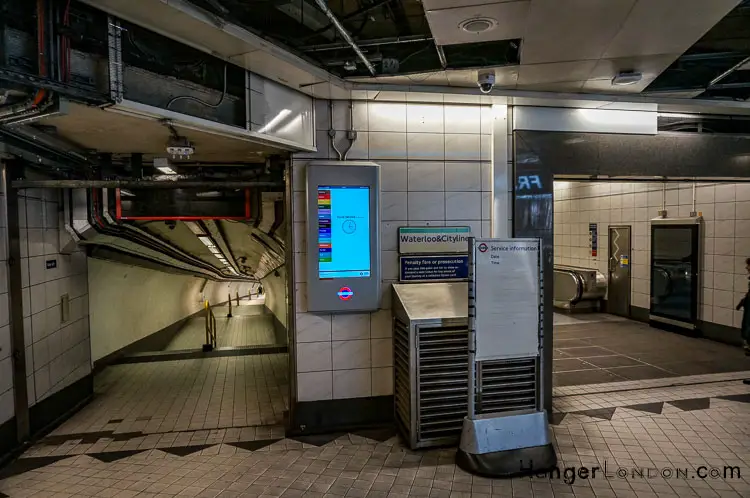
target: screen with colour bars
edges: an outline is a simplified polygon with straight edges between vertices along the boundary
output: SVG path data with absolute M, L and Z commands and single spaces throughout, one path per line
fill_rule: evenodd
M 367 278 L 371 276 L 370 225 L 370 189 L 366 186 L 318 186 L 318 270 L 320 279 L 351 278 Z

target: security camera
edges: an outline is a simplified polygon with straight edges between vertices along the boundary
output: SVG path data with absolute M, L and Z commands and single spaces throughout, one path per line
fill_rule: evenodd
M 477 84 L 481 92 L 485 94 L 489 94 L 494 87 L 495 83 L 495 74 L 494 70 L 483 70 L 478 72 Z

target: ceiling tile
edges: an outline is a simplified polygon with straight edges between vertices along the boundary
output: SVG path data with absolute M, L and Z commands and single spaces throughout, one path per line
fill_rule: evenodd
M 608 46 L 603 55 L 604 58 L 612 58 L 670 53 L 683 53 L 687 50 L 738 4 L 740 0 L 638 0 L 624 24 Z
M 583 88 L 584 92 L 599 92 L 607 94 L 630 94 L 639 93 L 645 89 L 655 78 L 655 76 L 647 77 L 645 76 L 640 82 L 631 85 L 619 86 L 612 85 L 611 79 L 592 79 L 585 82 Z
M 541 92 L 569 92 L 576 93 L 581 91 L 584 81 L 567 81 L 563 82 L 552 82 L 527 85 L 522 86 L 520 83 L 517 87 L 518 90 Z
M 566 61 L 598 59 L 618 32 L 636 0 L 533 0 L 528 15 L 521 50 L 521 63 L 526 64 Z
M 578 61 L 538 64 L 521 65 L 519 69 L 518 85 L 523 86 L 555 82 L 584 81 L 588 79 L 597 61 L 589 60 L 591 61 Z
M 530 1 L 519 1 L 507 2 L 429 11 L 425 13 L 433 36 L 437 44 L 446 45 L 504 40 L 520 38 L 524 31 L 525 21 Z M 479 34 L 473 34 L 459 29 L 459 23 L 465 20 L 478 17 L 493 18 L 497 23 L 495 28 Z
M 450 86 L 459 87 L 477 87 L 477 70 L 450 70 L 446 72 Z M 518 75 L 518 66 L 505 66 L 494 68 L 496 81 L 496 88 L 515 88 Z
M 423 9 L 426 11 L 435 10 L 447 9 L 451 8 L 464 7 L 476 5 L 481 5 L 512 2 L 518 0 L 422 0 Z
M 670 66 L 681 54 L 661 54 L 641 57 L 629 57 L 609 59 L 602 59 L 596 62 L 595 66 L 587 79 L 605 79 L 610 80 L 620 71 L 631 71 L 641 72 L 645 78 L 648 77 L 654 78 L 660 74 Z

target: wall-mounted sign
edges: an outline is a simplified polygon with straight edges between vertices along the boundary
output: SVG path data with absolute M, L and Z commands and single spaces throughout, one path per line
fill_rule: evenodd
M 435 282 L 466 281 L 468 277 L 469 266 L 468 255 L 429 255 L 427 256 L 404 256 L 400 257 L 400 263 L 399 280 L 402 282 Z
M 57 261 L 54 259 L 50 260 L 47 260 L 46 263 L 46 269 L 53 269 L 57 267 Z
M 589 226 L 590 243 L 591 249 L 591 257 L 597 257 L 598 241 L 598 225 L 595 223 L 590 223 Z
M 471 235 L 471 227 L 400 227 L 398 231 L 399 243 L 399 254 L 425 254 L 448 253 L 468 253 L 468 240 Z
M 624 268 L 625 267 L 629 266 L 629 259 L 627 255 L 621 255 L 620 258 L 620 266 Z

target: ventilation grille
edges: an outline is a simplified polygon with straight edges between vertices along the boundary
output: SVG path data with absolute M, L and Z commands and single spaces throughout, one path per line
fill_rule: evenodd
M 418 379 L 417 383 L 419 415 L 418 428 L 418 437 L 420 441 L 452 439 L 460 436 L 463 420 L 467 413 L 468 387 L 468 327 L 453 326 L 449 327 L 417 327 Z M 523 359 L 519 360 L 483 362 L 477 365 L 479 395 L 476 401 L 476 413 L 490 413 L 537 408 L 537 359 Z
M 399 428 L 405 436 L 409 434 L 411 425 L 411 407 L 410 396 L 411 392 L 410 385 L 410 365 L 409 328 L 405 323 L 397 318 L 394 318 L 394 323 L 393 327 L 394 333 L 393 341 L 394 353 L 394 384 L 395 414 L 396 422 Z

